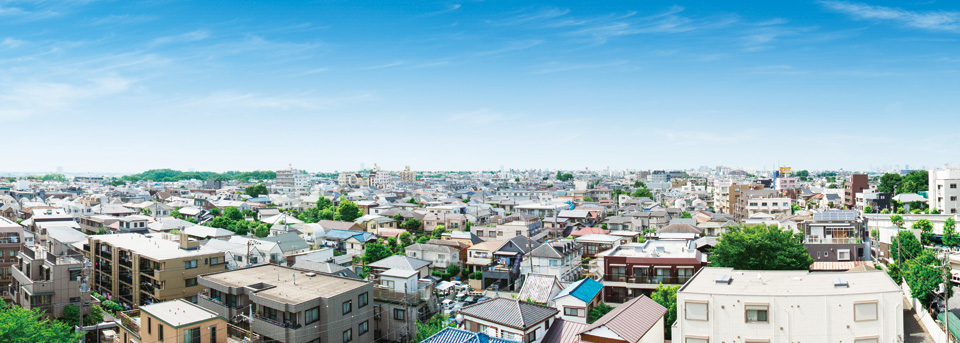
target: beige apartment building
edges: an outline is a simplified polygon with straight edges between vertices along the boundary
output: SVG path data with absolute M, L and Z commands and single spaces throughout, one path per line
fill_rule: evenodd
M 175 240 L 175 236 L 162 234 L 154 235 L 146 235 L 131 233 L 90 236 L 89 243 L 84 245 L 84 250 L 93 265 L 91 280 L 93 290 L 110 299 L 132 308 L 144 305 L 182 298 L 195 302 L 197 295 L 202 289 L 198 282 L 198 276 L 225 270 L 226 266 L 223 252 L 200 246 L 198 241 L 190 239 L 181 233 L 179 242 L 160 238 L 161 235 Z
M 6 302 L 12 300 L 12 295 L 10 288 L 13 279 L 12 266 L 17 260 L 17 256 L 23 244 L 24 232 L 23 227 L 19 224 L 8 219 L 0 217 L 0 295 Z
M 47 240 L 41 243 L 23 247 L 12 270 L 14 279 L 11 289 L 15 303 L 26 309 L 42 309 L 46 317 L 61 318 L 66 304 L 78 305 L 83 315 L 87 313 L 91 304 L 90 290 L 88 281 L 90 269 L 83 255 L 69 244 L 83 241 L 87 238 L 80 232 L 68 227 L 55 227 L 49 229 Z
M 146 343 L 150 342 L 221 343 L 228 343 L 228 327 L 226 319 L 213 312 L 181 299 L 143 306 L 138 309 L 120 313 L 118 323 L 120 329 L 114 337 L 114 343 L 141 342 Z
M 328 274 L 274 265 L 262 265 L 253 267 L 215 273 L 201 276 L 200 283 L 204 290 L 199 299 L 199 305 L 226 318 L 239 318 L 233 323 L 243 328 L 249 328 L 268 342 L 305 343 L 372 343 L 375 339 L 374 285 L 370 282 Z

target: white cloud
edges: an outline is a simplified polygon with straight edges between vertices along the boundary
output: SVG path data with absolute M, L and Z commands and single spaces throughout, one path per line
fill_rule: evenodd
M 150 45 L 151 47 L 168 44 L 175 43 L 184 43 L 198 41 L 206 39 L 210 37 L 210 33 L 208 31 L 200 29 L 202 30 L 198 30 L 177 35 L 167 36 L 161 37 L 154 39 Z
M 0 86 L 0 121 L 4 120 L 21 119 L 36 116 L 54 114 L 72 110 L 92 100 L 114 95 L 127 91 L 133 83 L 133 80 L 117 77 L 109 77 L 89 81 L 81 84 L 56 83 L 48 82 L 19 83 Z
M 16 39 L 11 37 L 7 37 L 0 41 L 0 47 L 9 48 L 16 48 L 21 46 L 27 43 L 27 41 Z
M 820 3 L 829 9 L 849 15 L 855 19 L 862 20 L 892 21 L 908 27 L 936 31 L 960 32 L 960 12 L 948 11 L 910 11 L 898 8 L 871 5 L 841 1 L 821 1 Z
M 616 68 L 620 71 L 636 71 L 640 69 L 640 67 L 629 65 L 629 61 L 625 60 L 618 60 L 616 61 L 601 63 L 577 63 L 555 62 L 550 62 L 539 65 L 535 67 L 533 73 L 536 74 L 547 74 L 552 73 L 589 69 L 612 68 Z
M 484 51 L 476 54 L 480 56 L 484 56 L 495 55 L 508 52 L 522 50 L 537 46 L 543 43 L 543 40 L 527 40 L 523 41 L 516 41 L 508 43 L 507 45 L 501 48 L 492 50 Z

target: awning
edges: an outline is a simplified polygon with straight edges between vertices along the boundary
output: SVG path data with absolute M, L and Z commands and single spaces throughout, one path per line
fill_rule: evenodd
M 675 268 L 680 269 L 695 269 L 695 267 L 691 266 L 678 266 Z
M 609 266 L 614 267 L 624 267 L 627 265 L 625 264 L 609 264 Z
M 648 265 L 634 265 L 634 268 L 650 268 L 650 266 Z

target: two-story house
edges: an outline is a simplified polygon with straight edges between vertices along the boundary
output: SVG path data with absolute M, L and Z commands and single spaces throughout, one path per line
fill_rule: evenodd
M 543 274 L 556 276 L 562 282 L 570 282 L 575 280 L 580 277 L 583 273 L 581 261 L 583 248 L 576 242 L 569 240 L 561 240 L 557 241 L 545 243 L 532 250 L 528 256 L 529 263 L 524 262 L 521 266 L 521 270 L 523 274 L 533 273 L 538 274 Z
M 691 239 L 660 239 L 648 241 L 644 243 L 634 243 L 622 245 L 600 254 L 597 259 L 602 258 L 602 274 L 604 281 L 605 302 L 622 303 L 641 295 L 650 295 L 659 284 L 672 285 L 682 285 L 694 275 L 706 262 L 703 254 L 696 249 L 696 243 Z
M 461 311 L 464 319 L 464 326 L 468 331 L 487 334 L 491 337 L 496 337 L 526 343 L 538 343 L 542 340 L 558 312 L 555 308 L 507 298 L 494 298 L 487 301 L 464 307 Z
M 434 270 L 445 270 L 451 265 L 461 266 L 460 253 L 459 249 L 449 246 L 425 243 L 418 243 L 405 247 L 406 256 L 426 260 L 432 262 L 430 268 Z

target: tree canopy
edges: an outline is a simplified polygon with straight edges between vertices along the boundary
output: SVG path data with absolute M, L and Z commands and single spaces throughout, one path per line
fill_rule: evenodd
M 133 181 L 145 180 L 163 182 L 173 182 L 183 180 L 233 180 L 246 181 L 251 179 L 260 180 L 276 179 L 276 172 L 272 171 L 253 171 L 249 172 L 231 171 L 223 173 L 219 173 L 207 171 L 195 172 L 186 172 L 170 169 L 151 169 L 138 174 L 128 175 L 123 177 L 124 180 Z
M 771 227 L 764 225 L 756 225 L 730 229 L 727 233 L 720 237 L 710 257 L 711 265 L 719 267 L 728 267 L 744 270 L 807 270 L 814 261 L 807 251 L 802 242 L 803 236 L 777 227 Z
M 416 322 L 417 330 L 413 342 L 421 342 L 448 327 L 454 327 L 456 326 L 455 322 L 450 321 L 448 317 L 441 313 L 436 314 L 425 322 Z
M 677 301 L 677 293 L 680 287 L 681 286 L 670 286 L 659 284 L 654 292 L 651 296 L 651 299 L 663 306 L 667 309 L 667 313 L 664 316 L 665 338 L 670 340 L 671 336 L 671 326 L 676 321 L 677 311 L 676 305 Z
M 383 244 L 379 243 L 369 243 L 365 245 L 365 250 L 363 255 L 363 259 L 367 264 L 375 262 L 387 257 L 391 256 L 393 254 L 389 248 Z
M 893 215 L 889 217 L 889 219 L 893 225 L 901 229 L 902 229 L 904 224 L 904 220 L 902 216 L 898 215 Z
M 947 246 L 952 247 L 960 244 L 960 237 L 958 237 L 956 230 L 956 222 L 951 216 L 945 220 L 943 234 L 942 243 Z
M 921 231 L 921 244 L 928 245 L 932 244 L 932 240 L 933 232 L 932 234 L 933 225 L 928 219 L 922 218 L 915 222 L 912 226 L 913 229 Z
M 877 188 L 879 192 L 883 192 L 896 194 L 907 193 L 915 193 L 928 190 L 928 172 L 924 170 L 925 171 L 913 171 L 903 176 L 898 175 L 900 174 L 888 173 L 880 177 L 880 182 Z
M 335 220 L 346 221 L 352 222 L 361 216 L 361 211 L 357 205 L 351 201 L 345 199 L 340 202 L 336 212 Z
M 640 188 L 631 193 L 631 197 L 637 198 L 642 197 L 654 198 L 653 197 L 653 196 L 649 189 L 645 188 Z
M 918 256 L 922 252 L 923 248 L 920 242 L 917 238 L 916 235 L 909 231 L 904 230 L 898 232 L 898 237 L 891 242 L 890 250 L 894 261 L 900 261 L 910 259 Z M 901 251 L 906 255 L 901 258 L 900 254 Z
M 587 322 L 592 323 L 601 318 L 608 313 L 613 310 L 613 307 L 605 303 L 601 302 L 590 310 L 588 314 L 588 318 Z
M 43 317 L 43 311 L 38 309 L 28 310 L 15 305 L 8 305 L 0 298 L 0 342 L 11 343 L 32 343 L 36 342 L 59 343 L 74 343 L 80 340 L 84 333 L 77 333 L 72 326 L 62 321 L 51 320 Z
M 262 195 L 266 195 L 270 193 L 269 192 L 264 184 L 260 184 L 246 187 L 245 190 L 245 194 L 246 194 L 252 197 L 258 197 Z
M 949 270 L 940 267 L 935 252 L 929 249 L 925 249 L 916 258 L 905 261 L 901 271 L 903 278 L 909 286 L 911 291 L 911 296 L 919 300 L 925 304 L 931 303 L 935 294 L 945 279 L 949 280 Z M 952 293 L 952 287 L 947 287 L 948 292 Z

